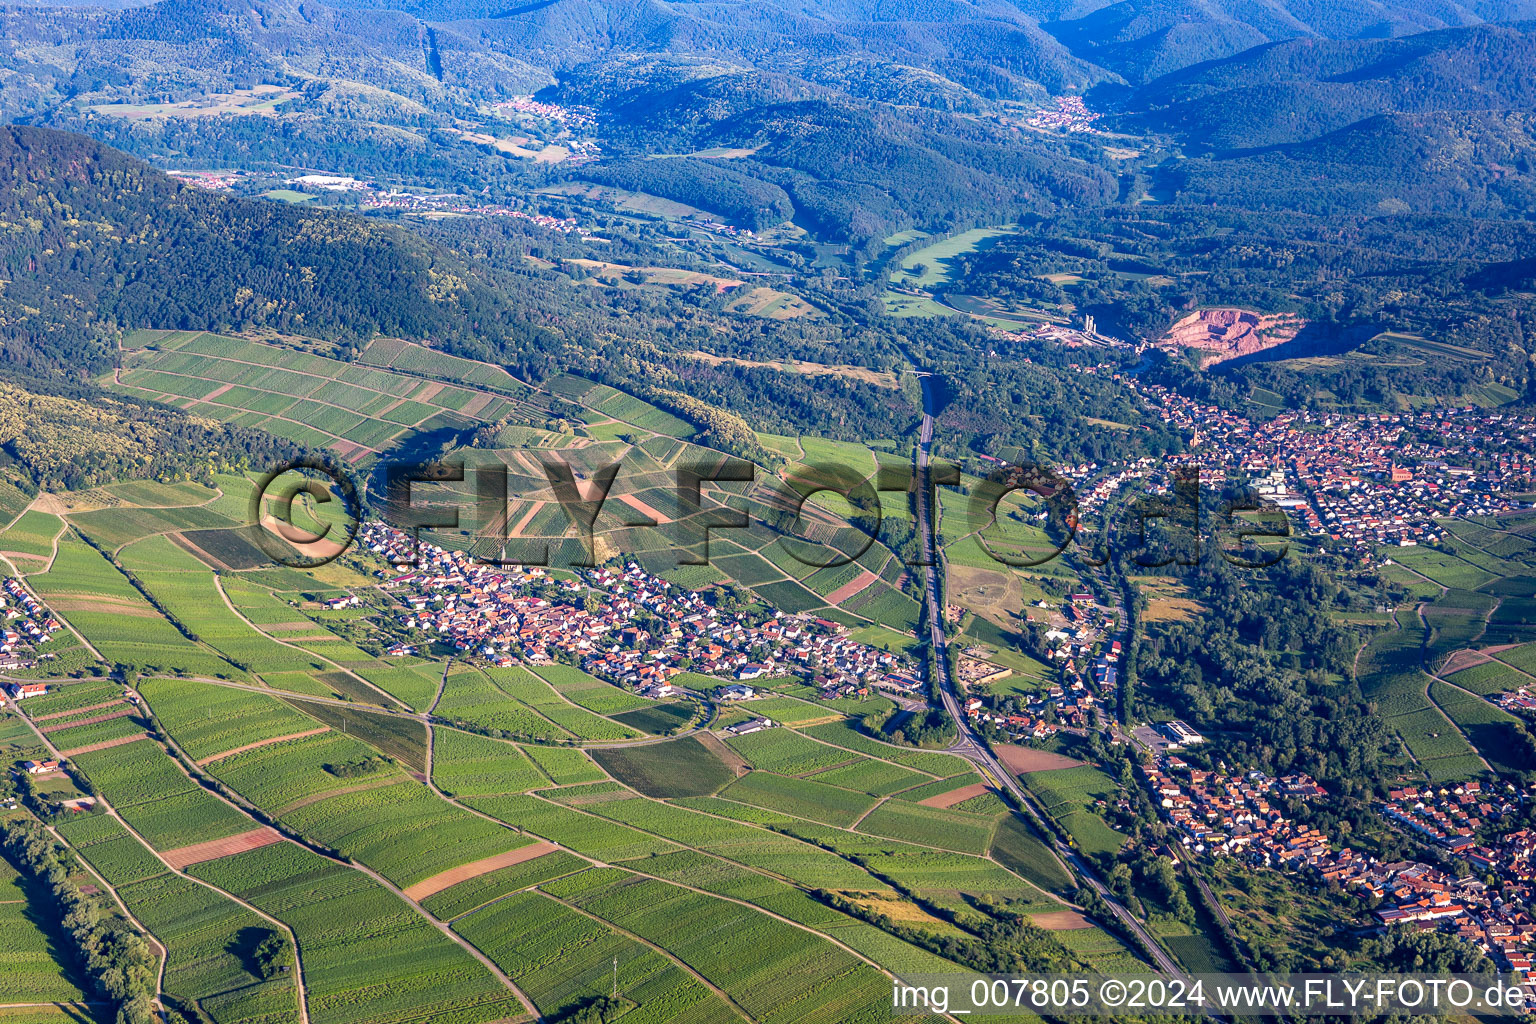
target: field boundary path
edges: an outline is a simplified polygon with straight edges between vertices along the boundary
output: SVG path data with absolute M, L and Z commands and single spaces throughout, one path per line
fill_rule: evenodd
M 213 762 L 272 744 L 314 736 L 330 731 L 330 727 L 322 725 L 316 728 L 282 736 L 274 737 L 250 743 L 205 757 L 194 762 L 200 767 L 205 766 Z

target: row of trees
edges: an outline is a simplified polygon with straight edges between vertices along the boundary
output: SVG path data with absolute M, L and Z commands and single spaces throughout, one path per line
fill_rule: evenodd
M 103 915 L 97 904 L 85 896 L 71 878 L 70 853 L 36 822 L 21 820 L 0 824 L 0 834 L 7 857 L 46 890 L 61 928 L 73 944 L 75 958 L 99 995 L 118 1005 L 117 1024 L 151 1024 L 158 1019 L 155 1013 L 156 960 L 145 937 L 120 917 Z M 182 1021 L 179 1015 L 173 1015 L 173 1021 Z

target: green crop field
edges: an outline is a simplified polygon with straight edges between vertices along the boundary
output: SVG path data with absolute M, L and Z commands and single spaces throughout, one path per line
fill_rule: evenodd
M 970 764 L 963 759 L 949 754 L 898 747 L 875 740 L 859 732 L 851 719 L 840 722 L 809 726 L 803 729 L 806 734 L 828 743 L 939 777 L 949 777 L 970 771 Z
M 732 1024 L 740 1019 L 727 1004 L 682 968 L 653 950 L 539 892 L 517 893 L 455 922 L 453 928 L 481 947 L 529 995 L 546 1019 L 561 1019 L 571 1008 L 617 989 L 623 999 L 637 1007 L 631 1011 L 646 1020 L 687 1020 L 707 1024 Z
M 250 341 L 205 334 L 189 338 L 161 351 L 135 350 L 125 354 L 125 368 L 113 388 L 122 393 L 159 400 L 195 399 L 194 412 L 221 420 L 238 422 L 305 443 L 333 447 L 345 456 L 386 447 L 415 427 L 427 430 L 441 423 L 494 422 L 508 407 L 507 401 L 495 399 L 473 412 L 472 393 L 383 369 L 367 369 L 342 361 Z M 410 346 L 392 354 L 402 369 L 425 369 L 428 365 L 469 366 L 493 373 L 492 368 Z M 501 373 L 501 380 L 521 388 Z
M 1017 816 L 1011 813 L 1000 821 L 994 834 L 989 854 L 994 860 L 1045 889 L 1068 896 L 1076 887 L 1076 880 L 1057 860 L 1047 845 Z
M 825 823 L 846 827 L 851 826 L 874 807 L 878 798 L 813 781 L 777 775 L 769 772 L 755 771 L 735 781 L 719 793 L 723 798 L 742 802 Z
M 589 862 L 564 851 L 554 851 L 538 857 L 460 882 L 422 900 L 422 905 L 442 920 L 450 920 L 470 912 L 508 894 L 533 887 L 549 880 L 587 868 Z
M 574 667 L 560 664 L 550 664 L 534 669 L 536 674 L 550 684 L 553 689 L 568 700 L 599 715 L 610 715 L 649 706 L 652 702 L 623 689 L 600 680 Z
M 754 713 L 773 721 L 790 725 L 795 725 L 841 717 L 836 710 L 825 704 L 815 704 L 788 697 L 773 696 L 754 699 L 747 707 Z
M 976 855 L 986 854 L 997 822 L 992 818 L 889 799 L 869 813 L 858 825 L 858 831 L 899 839 L 916 844 Z
M 46 560 L 52 556 L 53 543 L 64 527 L 63 521 L 56 516 L 34 510 L 25 512 L 0 535 L 0 551 Z
M 654 735 L 665 735 L 684 729 L 697 718 L 697 705 L 685 702 L 648 702 L 645 707 L 612 715 L 613 719 L 627 727 Z
M 557 785 L 566 785 L 597 781 L 606 778 L 603 770 L 595 764 L 588 755 L 579 750 L 535 745 L 526 745 L 521 748 L 537 766 Z
M 442 696 L 437 705 L 436 714 L 445 719 L 491 729 L 501 730 L 519 737 L 554 740 L 569 739 L 573 734 L 533 707 L 522 702 L 479 670 L 467 666 L 450 671 Z M 555 696 L 551 691 L 551 703 Z
M 244 673 L 208 648 L 190 642 L 146 600 L 119 571 L 79 539 L 67 535 L 60 542 L 58 555 L 49 571 L 29 578 L 29 583 L 110 661 L 149 670 L 180 671 L 190 674 L 242 679 Z
M 585 911 L 664 947 L 725 992 L 755 1018 L 767 1022 L 803 1021 L 813 1005 L 818 1020 L 854 1022 L 890 1019 L 888 985 L 879 972 L 816 935 L 795 928 L 752 909 L 652 879 L 620 877 L 568 897 Z M 558 895 L 560 883 L 548 883 L 544 888 Z
M 424 1019 L 460 1024 L 479 1024 L 519 1015 L 516 999 L 479 963 L 381 885 L 357 871 L 286 842 L 191 866 L 189 873 L 245 899 L 293 929 L 302 953 L 310 1020 L 316 1024 L 397 1024 Z
M 600 749 L 593 752 L 594 758 L 610 775 L 648 796 L 663 798 L 699 796 L 714 793 L 735 777 L 731 769 L 697 739 L 690 736 L 664 743 L 633 747 Z
M 865 759 L 857 762 L 816 773 L 809 777 L 815 781 L 876 796 L 887 796 L 930 781 L 930 777 L 912 770 L 884 762 Z
M 60 832 L 113 886 L 121 886 L 165 873 L 166 866 L 135 837 L 109 815 L 102 814 L 73 819 L 58 826 Z
M 787 775 L 801 774 L 857 760 L 857 756 L 851 752 L 811 740 L 788 728 L 775 728 L 738 737 L 727 737 L 726 743 L 755 767 Z
M 444 792 L 454 796 L 483 796 L 525 792 L 548 784 L 547 778 L 516 745 L 447 728 L 436 728 L 434 732 L 433 782 Z
M 125 886 L 118 891 L 133 914 L 167 945 L 165 987 L 169 993 L 200 1008 L 218 1024 L 293 1022 L 298 1020 L 297 994 L 291 971 L 264 980 L 252 970 L 254 949 L 267 937 L 281 934 L 268 922 L 222 894 L 186 879 L 167 874 Z
M 198 761 L 250 744 L 317 729 L 316 722 L 275 699 L 258 694 L 215 685 L 182 680 L 154 679 L 142 682 L 140 690 L 161 722 L 188 756 Z
M 9 860 L 0 855 L 0 1003 L 72 1002 L 85 998 L 81 985 L 86 983 L 63 950 L 70 940 L 50 911 L 50 898 L 42 885 L 19 871 Z
M 506 823 L 558 843 L 588 857 L 613 862 L 673 851 L 679 848 L 664 839 L 598 816 L 558 805 L 534 796 L 508 796 L 466 800 L 469 805 Z
M 885 889 L 884 885 L 856 866 L 836 856 L 793 838 L 740 822 L 725 820 L 682 807 L 619 794 L 612 799 L 582 804 L 582 810 L 614 820 L 682 845 L 710 852 L 746 866 L 774 872 L 809 887 L 853 889 Z
M 283 824 L 370 867 L 398 885 L 407 886 L 446 870 L 508 851 L 525 843 L 514 833 L 451 804 L 414 782 L 339 793 L 283 814 Z

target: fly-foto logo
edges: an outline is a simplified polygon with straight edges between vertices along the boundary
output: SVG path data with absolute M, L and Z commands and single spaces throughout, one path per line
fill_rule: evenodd
M 1135 546 L 1131 559 L 1144 568 L 1196 563 L 1205 556 L 1204 537 L 1219 538 L 1219 555 L 1238 568 L 1265 568 L 1285 557 L 1290 520 L 1274 505 L 1244 500 L 1204 501 L 1195 467 L 1177 467 L 1167 492 L 1125 500 L 1110 527 L 1083 539 L 1078 498 L 1070 480 L 1046 465 L 997 468 L 985 477 L 963 477 L 958 466 L 942 462 L 927 468 L 883 463 L 871 474 L 841 463 L 798 463 L 781 476 L 761 476 L 752 462 L 725 456 L 679 464 L 667 473 L 665 515 L 625 486 L 623 459 L 582 474 L 566 459 L 545 449 L 523 453 L 540 474 L 512 473 L 506 460 L 467 468 L 465 461 L 389 462 L 374 468 L 379 490 L 366 504 L 388 525 L 420 540 L 423 532 L 451 531 L 472 536 L 477 559 L 486 564 L 551 566 L 559 541 L 547 535 L 524 536 L 512 508 L 555 506 L 564 515 L 558 533 L 576 533 L 581 553 L 559 563 L 579 568 L 599 563 L 604 533 L 660 530 L 678 565 L 710 565 L 711 540 L 724 532 L 766 527 L 791 558 L 812 569 L 852 564 L 876 543 L 889 519 L 908 536 L 943 530 L 946 515 L 963 517 L 964 531 L 989 558 L 1002 565 L 1023 569 L 1044 564 L 1069 551 L 1090 565 L 1107 562 L 1109 545 Z M 285 463 L 264 475 L 250 509 L 265 551 L 281 564 L 310 568 L 338 557 L 354 542 L 364 513 L 363 492 L 350 472 L 334 459 L 308 458 Z M 908 544 L 907 567 L 932 565 L 932 544 Z M 415 553 L 397 564 L 415 564 Z M 646 475 L 654 492 L 657 474 Z

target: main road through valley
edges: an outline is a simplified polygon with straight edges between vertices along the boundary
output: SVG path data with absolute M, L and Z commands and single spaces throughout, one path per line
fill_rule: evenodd
M 1116 898 L 1080 854 L 1061 841 L 1027 791 L 984 744 L 961 709 L 948 660 L 942 585 L 942 556 L 936 541 L 937 528 L 933 497 L 937 491 L 930 485 L 933 430 L 933 377 L 922 376 L 924 411 L 917 455 L 917 507 L 923 558 L 927 564 L 925 592 L 929 635 L 939 692 L 945 708 L 956 724 L 959 738 L 950 751 L 978 765 L 1010 794 L 1052 846 L 1058 858 L 1071 869 L 1080 881 L 1098 894 L 1125 929 L 1135 935 L 1160 970 L 1175 975 L 1184 973 L 1148 929 Z

